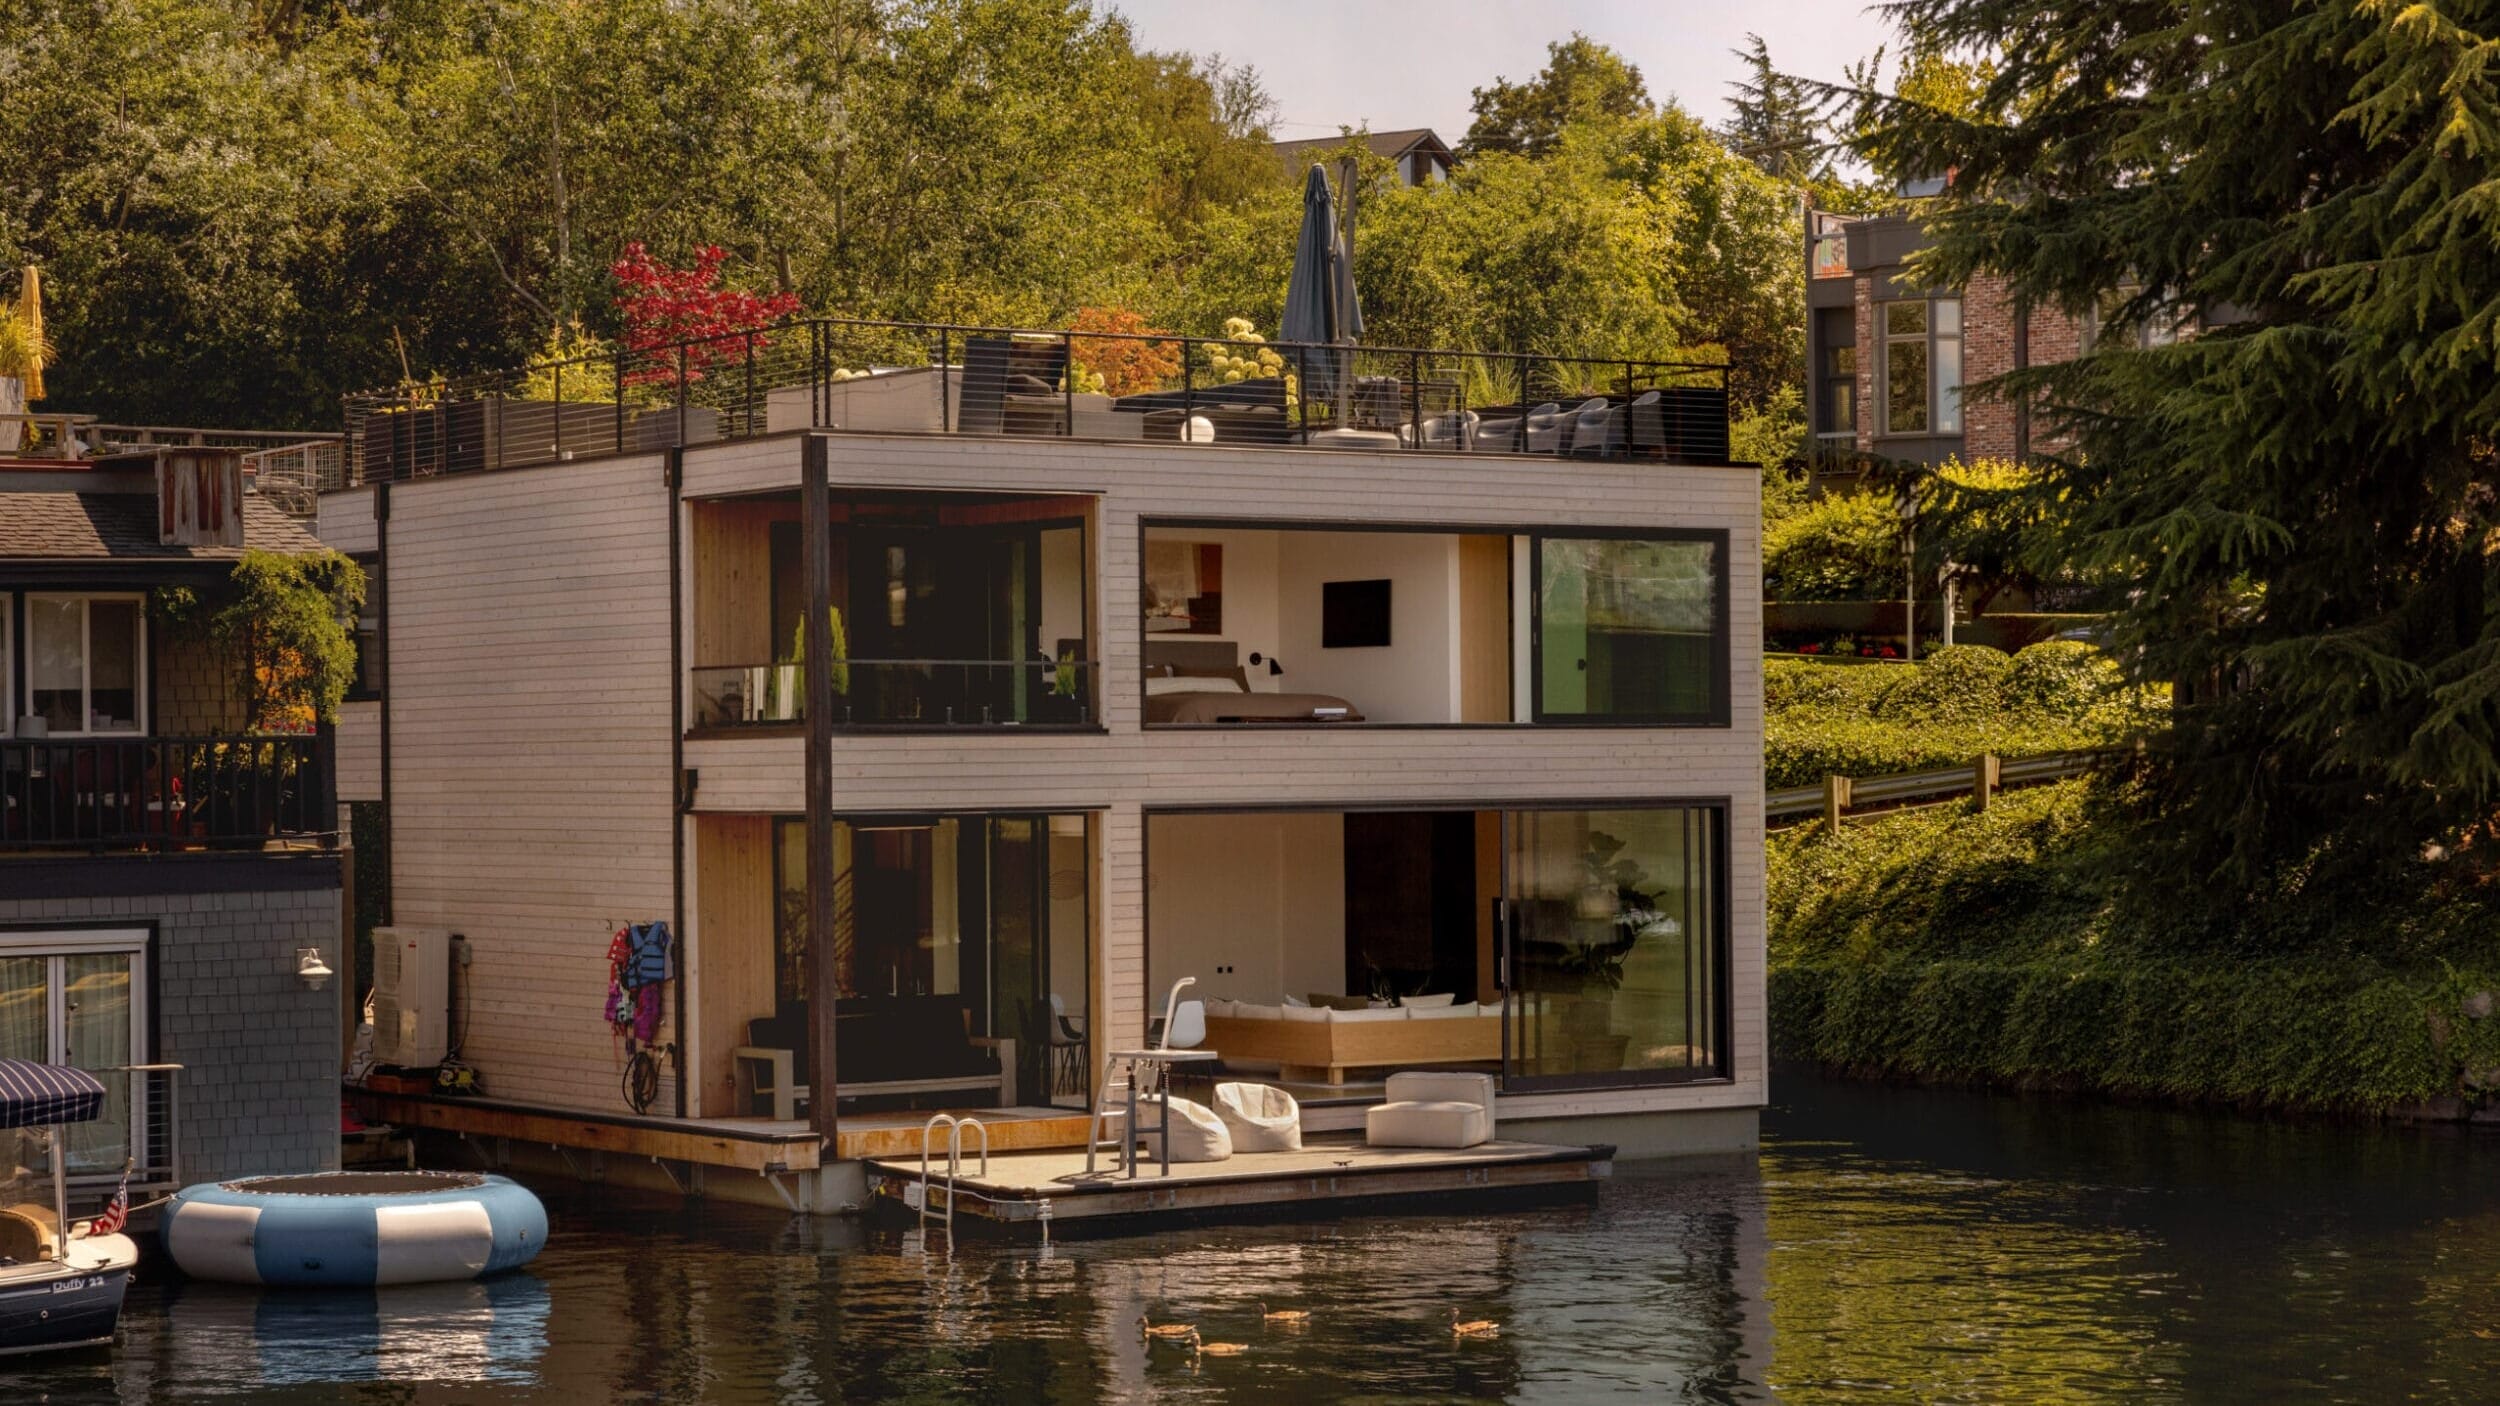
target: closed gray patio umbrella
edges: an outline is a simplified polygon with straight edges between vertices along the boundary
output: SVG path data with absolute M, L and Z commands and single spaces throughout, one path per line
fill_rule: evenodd
M 1313 164 L 1306 181 L 1303 217 L 1278 335 L 1283 342 L 1352 346 L 1364 330 L 1350 253 L 1337 227 L 1334 195 L 1323 169 Z M 1297 353 L 1304 358 L 1305 395 L 1317 394 L 1328 402 L 1341 402 L 1350 389 L 1347 383 L 1352 358 L 1328 353 Z

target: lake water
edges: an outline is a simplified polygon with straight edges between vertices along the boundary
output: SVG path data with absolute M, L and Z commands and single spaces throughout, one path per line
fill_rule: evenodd
M 1783 1077 L 1759 1162 L 1623 1166 L 1597 1205 L 1512 1214 L 1199 1229 L 1034 1248 L 968 1242 L 952 1254 L 839 1222 L 547 1189 L 556 1233 L 531 1270 L 493 1282 L 341 1297 L 153 1283 L 134 1289 L 121 1350 L 109 1361 L 0 1365 L 0 1401 L 351 1402 L 793 1401 L 1034 1402 L 1841 1401 L 2467 1402 L 2500 1400 L 2500 1133 L 2326 1126 L 1855 1085 Z M 1249 1351 L 1201 1358 L 1139 1342 L 1141 1310 Z M 1503 1324 L 1498 1340 L 1453 1342 L 1450 1308 Z M 1315 1315 L 1302 1330 L 1264 1327 L 1259 1302 Z

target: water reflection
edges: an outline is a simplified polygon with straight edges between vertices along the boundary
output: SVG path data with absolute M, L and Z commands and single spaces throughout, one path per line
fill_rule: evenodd
M 2490 1400 L 2500 1365 L 2500 1138 L 2312 1126 L 1784 1080 L 1761 1160 L 1624 1168 L 1599 1204 L 1496 1216 L 1439 1216 L 1206 1229 L 1042 1247 L 922 1242 L 856 1225 L 549 1186 L 555 1235 L 526 1274 L 484 1284 L 336 1299 L 155 1283 L 134 1291 L 123 1350 L 110 1362 L 4 1369 L 55 1400 L 348 1402 L 914 1402 L 1745 1401 L 2465 1401 Z M 1140 1338 L 1141 1312 L 1247 1349 L 1202 1359 Z M 1448 1330 L 1450 1309 L 1503 1323 L 1498 1339 L 1457 1342 Z M 1260 1304 L 1312 1313 L 1298 1329 L 1267 1323 Z

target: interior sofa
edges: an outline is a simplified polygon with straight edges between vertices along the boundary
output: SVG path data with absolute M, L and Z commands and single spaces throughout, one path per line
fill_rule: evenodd
M 1497 1061 L 1502 1057 L 1502 1007 L 1469 1003 L 1437 1007 L 1402 1006 L 1359 1010 L 1335 1010 L 1314 1006 L 1274 1006 L 1217 1000 L 1207 1002 L 1207 1047 L 1219 1051 L 1227 1061 L 1274 1061 L 1285 1079 L 1343 1084 L 1348 1071 Z
M 996 1093 L 996 1107 L 1015 1104 L 1015 1041 L 970 1035 L 970 1011 L 962 996 L 927 996 L 862 996 L 839 1001 L 834 1015 L 838 1098 L 962 1091 Z M 742 1113 L 791 1120 L 811 1095 L 810 1010 L 806 1002 L 789 1002 L 771 1016 L 748 1021 L 748 1044 L 732 1050 L 737 1106 Z

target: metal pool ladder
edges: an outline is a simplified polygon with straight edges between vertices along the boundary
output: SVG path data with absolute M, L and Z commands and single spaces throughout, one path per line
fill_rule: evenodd
M 916 1185 L 907 1189 L 907 1200 L 919 1212 L 920 1224 L 924 1229 L 932 1214 L 930 1198 L 933 1137 L 940 1125 L 946 1125 L 944 1190 L 946 1199 L 941 1225 L 951 1235 L 956 1182 L 960 1169 L 964 1131 L 968 1128 L 979 1134 L 979 1169 L 976 1175 L 986 1177 L 989 1170 L 989 1140 L 985 1125 L 976 1117 L 939 1113 L 931 1116 L 923 1126 L 920 1179 Z

